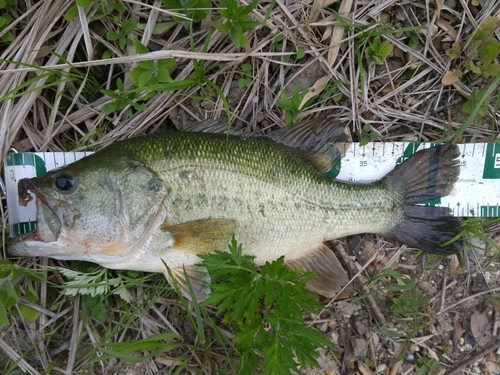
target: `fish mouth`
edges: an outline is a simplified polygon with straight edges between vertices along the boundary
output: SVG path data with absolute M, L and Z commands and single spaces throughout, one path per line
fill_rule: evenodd
M 31 179 L 21 179 L 18 184 L 19 204 L 24 207 L 33 199 L 30 192 L 34 194 L 36 198 L 36 229 L 28 233 L 19 235 L 15 240 L 15 243 L 29 241 L 53 242 L 58 240 L 60 233 L 66 229 L 71 227 L 71 222 L 67 203 L 61 200 L 47 197 L 36 187 Z

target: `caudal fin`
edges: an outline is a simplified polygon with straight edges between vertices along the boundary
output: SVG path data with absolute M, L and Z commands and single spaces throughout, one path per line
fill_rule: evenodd
M 459 175 L 459 166 L 457 158 L 460 154 L 458 147 L 454 145 L 440 145 L 416 153 L 386 176 L 383 181 L 402 194 L 404 201 L 403 216 L 395 226 L 383 236 L 395 239 L 410 246 L 435 254 L 446 255 L 456 254 L 464 249 L 460 240 L 446 246 L 441 246 L 456 236 L 461 230 L 461 223 L 458 218 L 451 216 L 451 209 L 444 207 L 421 206 L 417 204 L 426 201 L 443 197 L 450 193 Z

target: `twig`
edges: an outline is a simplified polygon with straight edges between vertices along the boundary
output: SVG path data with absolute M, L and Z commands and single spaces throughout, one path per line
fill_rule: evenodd
M 459 301 L 444 309 L 440 310 L 437 314 L 438 315 L 447 312 L 451 310 L 457 306 L 469 300 L 483 295 L 500 291 L 500 287 L 489 290 L 477 293 L 473 295 L 467 297 Z
M 496 343 L 489 346 L 483 350 L 479 352 L 473 356 L 461 362 L 452 369 L 443 374 L 444 375 L 453 375 L 457 374 L 465 367 L 474 363 L 485 356 L 489 353 L 497 349 L 498 349 L 499 345 L 500 344 Z
M 384 327 L 387 323 L 373 296 L 367 288 L 363 285 L 360 286 L 362 293 L 367 295 L 366 299 L 369 303 L 376 317 L 380 324 Z M 358 276 L 360 277 L 363 283 L 367 281 L 365 277 L 361 273 L 364 268 L 362 270 L 358 270 L 342 246 L 336 246 L 336 250 L 340 253 L 343 259 L 348 267 L 350 272 L 355 275 L 353 278 L 354 279 Z M 371 260 L 366 263 L 366 265 L 370 264 Z M 374 253 L 373 259 L 376 255 Z

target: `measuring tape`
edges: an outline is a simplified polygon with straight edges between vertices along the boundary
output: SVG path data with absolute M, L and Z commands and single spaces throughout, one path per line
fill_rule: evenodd
M 500 217 L 500 144 L 492 143 L 458 144 L 461 153 L 459 158 L 460 168 L 460 175 L 450 195 L 426 204 L 450 208 L 454 216 L 467 217 Z M 66 165 L 92 153 L 93 152 L 82 152 L 60 153 L 49 152 L 47 153 L 13 153 L 7 154 L 4 164 L 5 181 L 11 236 L 26 233 L 35 229 L 36 225 L 36 206 L 33 199 L 26 207 L 19 206 L 18 201 L 17 182 L 23 178 L 40 177 L 49 170 Z M 326 174 L 332 177 L 354 183 L 370 183 L 380 179 L 419 150 L 431 147 L 435 145 L 431 143 L 419 143 L 397 142 L 391 143 L 377 142 L 361 146 L 355 143 L 335 144 L 343 156 L 339 168 L 335 168 Z

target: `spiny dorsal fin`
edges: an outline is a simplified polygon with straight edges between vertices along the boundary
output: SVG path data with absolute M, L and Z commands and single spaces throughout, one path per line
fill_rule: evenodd
M 346 136 L 343 125 L 340 121 L 329 118 L 315 118 L 313 119 L 305 120 L 277 130 L 265 135 L 265 137 L 269 138 L 277 142 L 302 151 L 306 153 L 322 153 L 329 150 L 324 148 L 327 144 L 346 141 Z
M 211 278 L 206 268 L 194 265 L 192 266 L 188 266 L 171 268 L 170 272 L 166 271 L 164 273 L 169 283 L 175 287 L 176 282 L 184 297 L 191 300 L 191 295 L 185 274 L 186 273 L 197 301 L 201 302 L 205 300 L 210 293 Z M 171 279 L 175 277 L 175 282 Z
M 199 254 L 204 254 L 225 249 L 230 239 L 236 228 L 237 224 L 235 220 L 229 219 L 221 219 L 209 218 L 207 219 L 195 220 L 171 226 L 164 226 L 163 229 L 171 233 L 175 240 L 172 248 L 178 250 L 190 253 Z
M 307 282 L 307 288 L 313 292 L 324 296 L 328 298 L 333 298 L 342 287 L 348 283 L 349 278 L 336 256 L 326 245 L 320 244 L 316 249 L 299 258 L 285 260 L 285 264 L 291 268 L 301 268 L 303 272 L 314 272 L 314 276 Z

